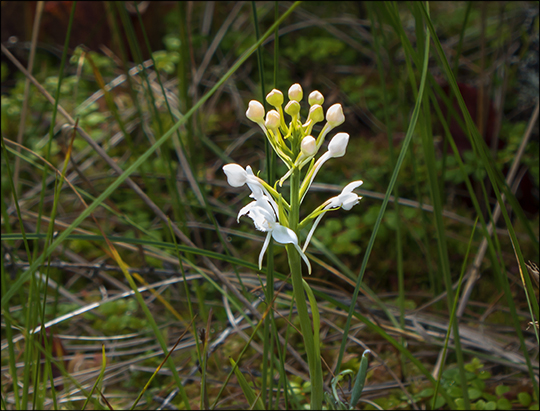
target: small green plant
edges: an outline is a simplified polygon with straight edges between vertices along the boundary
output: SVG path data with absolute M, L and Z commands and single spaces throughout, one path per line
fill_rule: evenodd
M 332 380 L 331 387 L 332 385 L 332 397 L 329 393 L 325 393 L 327 407 L 331 410 L 351 410 L 355 408 L 360 399 L 365 383 L 367 371 L 369 350 L 365 350 L 362 356 L 359 368 L 349 401 L 342 401 L 339 396 L 337 389 L 337 384 L 347 376 L 352 380 L 354 373 L 352 369 L 347 369 L 341 372 L 335 377 Z
M 502 384 L 496 386 L 493 393 L 486 386 L 485 381 L 493 375 L 488 371 L 484 370 L 484 364 L 477 358 L 473 358 L 470 362 L 465 365 L 466 373 L 466 377 L 467 391 L 471 404 L 473 410 L 509 410 L 513 408 L 513 404 L 521 408 L 538 409 L 538 401 L 534 402 L 530 394 L 525 392 L 521 392 L 516 395 L 510 396 L 510 388 Z M 455 399 L 457 409 L 465 410 L 459 372 L 458 368 L 451 368 L 443 372 L 441 380 L 441 388 L 445 389 L 449 395 Z M 430 388 L 422 391 L 414 396 L 415 400 L 419 401 L 425 398 L 432 397 L 434 391 Z M 442 397 L 438 397 L 435 407 L 436 409 L 444 405 L 445 401 Z M 430 399 L 429 404 L 433 401 Z

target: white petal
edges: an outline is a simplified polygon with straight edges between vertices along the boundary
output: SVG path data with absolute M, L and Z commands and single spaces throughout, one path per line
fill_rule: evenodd
M 237 164 L 231 163 L 223 166 L 223 170 L 227 177 L 228 183 L 233 187 L 239 187 L 243 186 L 246 182 L 247 175 L 246 171 L 241 166 Z
M 265 214 L 264 214 L 266 219 L 272 222 L 276 222 L 276 215 L 274 214 L 274 210 L 272 206 L 269 198 L 265 195 L 264 195 L 256 201 L 258 207 L 259 207 L 264 210 Z
M 244 215 L 248 214 L 251 209 L 255 206 L 256 206 L 256 201 L 253 201 L 241 209 L 237 217 L 237 222 L 239 222 L 239 219 Z
M 257 230 L 265 232 L 271 231 L 274 221 L 271 221 L 275 218 L 271 215 L 263 208 L 258 206 L 254 206 L 249 210 L 248 215 L 253 221 L 255 226 Z
M 263 269 L 262 268 L 262 262 L 264 254 L 269 244 L 271 233 L 269 232 L 266 237 L 262 248 L 259 257 L 259 270 Z
M 311 238 L 314 232 L 320 221 L 325 213 L 321 213 L 317 218 L 313 224 L 311 229 L 307 237 L 302 251 L 305 252 L 307 248 Z
M 309 260 L 305 254 L 302 251 L 298 245 L 298 244 L 295 243 L 293 244 L 299 253 L 300 255 L 304 260 L 308 268 L 308 273 L 311 274 L 311 266 Z
M 278 223 L 276 223 L 272 232 L 272 236 L 277 243 L 284 244 L 288 244 L 292 243 L 298 245 L 298 239 L 295 232 L 289 228 L 285 227 Z
M 342 208 L 345 210 L 350 210 L 353 206 L 357 204 L 361 198 L 362 197 L 360 197 L 354 193 L 350 193 L 345 195 L 345 196 L 342 200 Z
M 358 180 L 350 183 L 342 189 L 342 194 L 351 192 L 356 188 L 362 185 L 363 183 L 363 181 L 362 180 Z

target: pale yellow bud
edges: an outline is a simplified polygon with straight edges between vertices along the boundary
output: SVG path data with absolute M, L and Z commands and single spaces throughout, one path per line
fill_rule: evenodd
M 263 105 L 259 102 L 255 100 L 251 100 L 249 103 L 248 109 L 246 113 L 247 118 L 254 122 L 259 123 L 264 121 L 265 110 L 264 109 Z
M 285 112 L 291 116 L 297 116 L 300 111 L 300 103 L 299 105 L 298 101 L 292 100 L 286 105 L 285 110 Z
M 315 138 L 311 136 L 307 136 L 302 139 L 301 146 L 301 151 L 304 155 L 306 157 L 311 157 L 315 155 L 317 151 L 317 147 Z
M 288 92 L 289 100 L 293 100 L 298 102 L 302 100 L 303 96 L 303 91 L 300 85 L 301 84 L 296 83 L 291 86 Z
M 278 107 L 282 105 L 284 100 L 282 92 L 276 89 L 274 89 L 269 93 L 268 93 L 266 97 L 266 101 L 271 105 L 275 107 Z
M 271 110 L 267 113 L 266 118 L 265 125 L 268 129 L 272 129 L 273 130 L 280 126 L 280 117 L 279 113 L 275 110 Z
M 315 104 L 311 106 L 309 111 L 308 118 L 312 120 L 314 122 L 312 123 L 317 123 L 323 120 L 324 118 L 323 108 L 319 104 Z
M 316 91 L 311 92 L 308 98 L 308 101 L 310 105 L 312 105 L 317 104 L 322 106 L 322 105 L 324 102 L 324 97 L 319 91 L 315 90 Z
M 343 123 L 345 120 L 341 104 L 338 103 L 333 105 L 327 110 L 326 117 L 326 119 L 330 126 L 335 127 L 336 127 Z

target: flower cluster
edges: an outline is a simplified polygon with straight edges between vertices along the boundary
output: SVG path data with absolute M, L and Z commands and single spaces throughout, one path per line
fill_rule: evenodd
M 328 144 L 328 150 L 315 161 L 315 157 L 323 144 L 327 134 L 345 121 L 341 104 L 334 104 L 326 112 L 326 122 L 316 139 L 311 135 L 314 125 L 325 119 L 323 108 L 324 96 L 318 91 L 313 91 L 308 98 L 310 108 L 306 121 L 302 123 L 300 114 L 303 91 L 299 84 L 293 84 L 288 91 L 289 102 L 283 107 L 284 97 L 281 91 L 274 89 L 266 97 L 266 101 L 276 109 L 266 112 L 262 104 L 254 100 L 250 101 L 246 116 L 260 126 L 277 155 L 283 160 L 289 170 L 273 187 L 254 174 L 250 166 L 244 168 L 237 164 L 227 164 L 223 168 L 229 184 L 234 187 L 240 187 L 247 184 L 251 191 L 252 202 L 240 210 L 238 219 L 245 214 L 252 219 L 256 229 L 268 233 L 259 257 L 259 268 L 262 269 L 262 260 L 271 238 L 281 244 L 292 244 L 303 259 L 311 274 L 311 267 L 308 259 L 304 253 L 317 226 L 325 213 L 333 209 L 342 208 L 349 211 L 361 198 L 352 191 L 361 185 L 362 181 L 355 181 L 347 185 L 339 195 L 328 200 L 316 209 L 301 222 L 290 220 L 292 208 L 299 206 L 323 164 L 330 159 L 344 156 L 349 140 L 348 133 L 337 133 Z M 287 202 L 277 190 L 277 184 L 281 187 L 286 180 L 292 176 L 299 176 L 303 167 L 310 164 L 301 184 L 291 185 L 291 190 L 298 190 L 291 194 L 291 204 Z M 300 246 L 297 233 L 308 225 L 315 219 L 302 249 Z M 287 124 L 283 113 L 290 115 L 291 121 Z M 295 205 L 292 201 L 293 197 L 298 199 Z

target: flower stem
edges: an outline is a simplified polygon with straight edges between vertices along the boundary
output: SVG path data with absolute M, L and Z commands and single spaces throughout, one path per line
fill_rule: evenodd
M 322 373 L 319 350 L 319 347 L 315 347 L 312 327 L 310 318 L 308 312 L 303 285 L 302 271 L 300 255 L 293 245 L 289 244 L 286 246 L 293 285 L 294 293 L 305 347 L 308 359 L 308 363 L 310 371 L 311 387 L 311 409 L 322 409 L 323 387 Z M 298 237 L 299 208 L 300 204 L 299 190 L 300 186 L 300 170 L 295 170 L 291 177 L 291 209 L 289 215 L 289 228 L 296 232 Z

